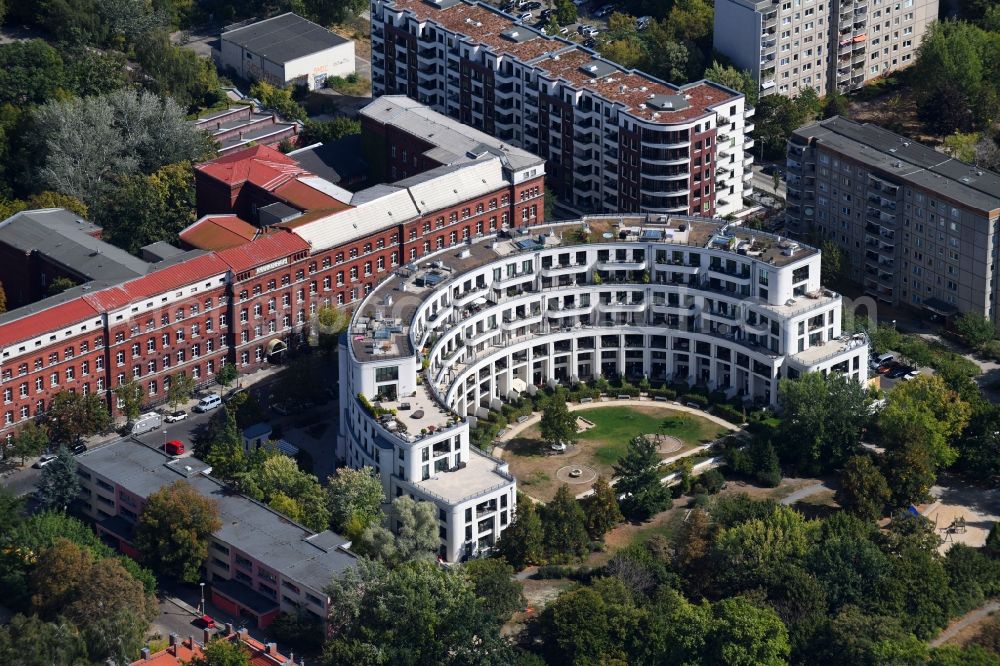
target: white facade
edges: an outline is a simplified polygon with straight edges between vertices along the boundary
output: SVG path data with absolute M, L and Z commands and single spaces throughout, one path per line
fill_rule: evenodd
M 864 336 L 842 335 L 840 295 L 821 288 L 819 251 L 768 235 L 695 219 L 616 218 L 619 232 L 602 244 L 561 245 L 555 236 L 582 223 L 558 224 L 544 246 L 523 250 L 509 240 L 475 245 L 384 283 L 363 303 L 352 324 L 351 338 L 341 350 L 341 400 L 348 410 L 340 432 L 340 454 L 353 466 L 370 465 L 378 469 L 389 498 L 405 492 L 439 506 L 448 560 L 482 552 L 510 521 L 516 485 L 503 464 L 468 448 L 468 418 L 481 417 L 527 388 L 615 375 L 657 383 L 685 381 L 763 404 L 776 404 L 778 380 L 808 372 L 837 372 L 857 381 L 867 381 L 868 344 Z M 357 397 L 360 392 L 369 402 L 382 395 L 384 408 L 400 410 L 393 415 L 373 418 Z M 446 278 L 434 287 L 423 286 L 428 273 Z M 500 523 L 479 522 L 498 511 Z M 611 219 L 590 217 L 585 225 Z M 437 428 L 426 429 L 428 413 Z M 410 416 L 420 409 L 424 419 Z

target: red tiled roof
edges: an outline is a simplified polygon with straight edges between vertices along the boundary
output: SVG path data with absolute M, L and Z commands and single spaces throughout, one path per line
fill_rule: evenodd
M 306 251 L 310 248 L 308 243 L 298 235 L 282 229 L 257 239 L 250 243 L 220 251 L 215 254 L 236 273 L 242 272 L 267 263 L 281 259 L 297 252 Z
M 214 253 L 209 253 L 155 271 L 147 275 L 125 283 L 122 287 L 132 299 L 146 298 L 198 282 L 214 275 L 226 273 L 228 266 Z
M 152 655 L 147 659 L 142 659 L 132 662 L 133 666 L 177 666 L 188 663 L 196 657 L 203 657 L 204 655 L 200 645 L 192 639 L 186 639 L 181 641 L 175 646 L 171 646 Z
M 196 166 L 198 171 L 231 186 L 248 182 L 270 191 L 298 175 L 312 175 L 308 171 L 302 168 L 291 158 L 277 150 L 264 145 L 260 145 L 231 153 Z
M 222 250 L 237 246 L 253 240 L 257 232 L 257 228 L 241 219 L 234 214 L 204 216 L 180 232 L 179 237 L 185 243 L 193 247 L 208 250 Z
M 296 178 L 280 185 L 271 192 L 293 206 L 307 211 L 311 210 L 322 209 L 334 212 L 347 209 L 351 206 L 340 201 L 301 181 Z
M 41 335 L 47 332 L 55 330 L 89 319 L 97 317 L 102 314 L 83 298 L 79 297 L 72 300 L 63 302 L 50 308 L 40 311 L 26 312 L 24 317 L 12 321 L 0 326 L 0 346 L 6 346 Z

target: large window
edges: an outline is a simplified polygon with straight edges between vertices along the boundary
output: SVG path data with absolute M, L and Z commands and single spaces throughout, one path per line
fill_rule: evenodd
M 391 366 L 389 367 L 384 367 L 376 368 L 375 373 L 375 382 L 395 381 L 398 380 L 399 373 L 398 372 L 398 366 Z

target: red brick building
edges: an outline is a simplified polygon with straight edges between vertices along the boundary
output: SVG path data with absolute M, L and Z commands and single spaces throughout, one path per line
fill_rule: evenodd
M 0 253 L 64 267 L 80 285 L 0 315 L 0 386 L 4 400 L 0 437 L 11 437 L 20 423 L 44 413 L 53 395 L 63 390 L 101 394 L 114 408 L 113 388 L 133 378 L 140 384 L 148 405 L 163 403 L 172 377 L 180 372 L 205 385 L 225 363 L 235 363 L 241 372 L 249 372 L 279 358 L 288 347 L 304 343 L 308 325 L 320 306 L 354 304 L 399 266 L 460 245 L 471 238 L 542 221 L 544 161 L 475 131 L 439 124 L 433 112 L 384 104 L 379 99 L 366 109 L 367 155 L 378 155 L 387 172 L 407 175 L 403 180 L 351 193 L 303 169 L 290 157 L 267 147 L 252 147 L 197 166 L 198 211 L 206 215 L 179 235 L 187 252 L 155 264 L 143 261 L 95 238 L 95 227 L 62 210 L 24 212 L 0 224 Z M 29 266 L 20 265 L 26 284 L 40 281 Z M 0 279 L 15 281 L 0 264 Z

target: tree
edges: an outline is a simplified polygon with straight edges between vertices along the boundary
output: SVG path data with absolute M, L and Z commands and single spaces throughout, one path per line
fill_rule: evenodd
M 765 578 L 766 571 L 770 568 L 800 561 L 808 550 L 812 525 L 803 519 L 800 513 L 781 505 L 771 515 L 761 519 L 753 519 L 719 531 L 714 542 L 712 555 L 717 573 L 716 578 L 739 588 L 748 588 Z
M 875 521 L 884 515 L 885 506 L 891 495 L 886 479 L 868 456 L 861 455 L 850 458 L 845 465 L 841 478 L 841 485 L 836 494 L 836 499 L 843 509 L 867 521 Z
M 131 376 L 113 390 L 123 413 L 129 421 L 134 421 L 141 415 L 143 403 L 145 396 L 143 389 L 138 380 Z
M 728 87 L 745 95 L 747 103 L 753 106 L 757 104 L 758 92 L 758 85 L 749 70 L 738 70 L 731 66 L 721 64 L 717 61 L 713 61 L 712 65 L 705 71 L 704 78 Z
M 984 402 L 975 407 L 968 426 L 964 430 L 955 445 L 959 453 L 956 466 L 970 476 L 985 481 L 1000 475 L 1000 406 Z
M 576 442 L 577 436 L 576 417 L 567 408 L 564 391 L 557 390 L 544 404 L 539 425 L 541 437 L 545 443 L 553 446 L 561 444 L 572 444 Z
M 704 0 L 676 0 L 670 10 L 666 23 L 676 40 L 688 42 L 695 42 L 705 38 L 712 33 L 714 14 L 712 6 Z
M 543 531 L 543 547 L 546 558 L 550 561 L 569 561 L 583 556 L 587 551 L 589 541 L 586 529 L 586 517 L 580 503 L 573 497 L 568 486 L 563 483 L 557 491 L 553 500 L 543 507 L 540 514 Z
M 222 527 L 216 502 L 204 497 L 187 482 L 179 480 L 151 494 L 142 510 L 135 528 L 135 544 L 145 564 L 166 576 L 185 582 L 197 582 L 199 578 L 199 568 L 207 557 L 209 535 Z
M 390 520 L 394 520 L 398 527 L 395 534 L 385 527 L 378 525 L 370 525 L 362 534 L 357 547 L 360 552 L 383 562 L 396 563 L 420 559 L 432 559 L 439 547 L 440 541 L 438 534 L 437 511 L 432 503 L 424 501 L 416 501 L 406 495 L 393 500 Z
M 970 346 L 977 349 L 980 348 L 995 337 L 995 330 L 994 325 L 991 320 L 979 314 L 971 312 L 967 312 L 958 317 L 955 323 L 955 330 L 965 341 Z
M 14 616 L 9 625 L 0 626 L 0 659 L 4 663 L 26 666 L 77 666 L 84 663 L 87 656 L 85 642 L 78 629 L 72 624 L 60 618 L 52 622 L 47 622 L 35 615 L 27 616 L 19 614 Z
M 381 482 L 371 467 L 364 467 L 358 470 L 347 467 L 338 468 L 336 475 L 329 477 L 327 487 L 332 526 L 335 530 L 354 539 L 360 536 L 369 526 L 379 524 L 383 519 L 382 505 L 385 501 Z
M 75 197 L 90 206 L 100 201 L 110 187 L 126 176 L 152 173 L 164 165 L 203 158 L 207 153 L 209 143 L 205 134 L 187 123 L 183 110 L 171 99 L 161 99 L 152 93 L 123 89 L 105 95 L 49 102 L 33 111 L 35 149 L 39 154 L 35 176 L 41 183 L 58 192 Z
M 626 515 L 639 519 L 646 519 L 657 513 L 671 507 L 670 491 L 661 481 L 662 474 L 659 470 L 660 459 L 657 450 L 656 444 L 644 436 L 636 436 L 629 442 L 627 451 L 619 460 L 614 467 L 615 474 L 618 479 L 615 490 L 624 495 L 620 506 Z
M 46 291 L 46 296 L 53 296 L 63 292 L 77 285 L 72 279 L 64 276 L 56 276 L 50 283 Z
M 213 474 L 231 483 L 238 483 L 249 470 L 245 453 L 242 435 L 237 425 L 234 410 L 227 406 L 211 420 L 205 444 L 199 441 L 196 447 L 196 454 L 200 455 L 204 461 L 213 466 Z
M 808 373 L 795 380 L 782 379 L 779 385 L 779 396 L 786 415 L 782 420 L 776 441 L 780 443 L 782 459 L 809 474 L 815 474 L 838 468 L 853 454 L 860 440 L 861 433 L 869 419 L 869 397 L 864 387 L 857 382 L 844 381 L 841 377 L 824 375 L 820 373 Z
M 268 635 L 280 644 L 296 652 L 311 654 L 317 654 L 321 652 L 325 634 L 323 622 L 312 613 L 300 608 L 295 613 L 280 612 L 268 627 Z
M 673 562 L 677 570 L 684 575 L 688 592 L 695 596 L 700 596 L 710 583 L 710 573 L 708 557 L 711 545 L 711 537 L 708 516 L 701 508 L 694 508 L 678 530 L 673 556 Z
M 32 421 L 28 421 L 21 428 L 14 437 L 10 455 L 21 458 L 21 467 L 25 464 L 26 458 L 37 456 L 46 451 L 49 445 L 49 438 L 47 428 L 42 424 Z
M 665 21 L 652 21 L 643 33 L 641 38 L 646 50 L 647 59 L 643 66 L 651 73 L 670 81 L 683 82 L 690 78 L 689 71 L 696 66 L 695 59 L 691 57 L 691 49 L 687 45 L 676 40 L 673 34 Z
M 756 605 L 745 597 L 735 597 L 722 600 L 712 606 L 713 619 L 710 632 L 706 640 L 705 663 L 716 664 L 775 666 L 786 664 L 790 649 L 787 630 L 772 608 Z
M 601 541 L 606 533 L 623 520 L 618 501 L 617 493 L 611 486 L 603 475 L 598 475 L 593 487 L 593 494 L 584 500 L 584 509 L 586 516 L 586 527 L 589 537 L 595 541 Z
M 57 51 L 43 40 L 13 41 L 15 42 L 0 45 L 0 103 L 9 103 L 21 105 L 42 104 L 56 97 L 62 87 L 66 86 L 66 78 L 62 59 Z
M 226 387 L 234 381 L 235 381 L 238 375 L 238 370 L 234 364 L 226 364 L 221 366 L 216 374 L 216 380 L 221 386 Z
M 578 17 L 578 13 L 577 6 L 570 0 L 555 0 L 554 8 L 556 18 L 560 26 L 564 26 L 572 24 L 576 22 Z
M 75 458 L 66 447 L 62 446 L 58 451 L 57 458 L 43 468 L 38 486 L 38 493 L 41 506 L 48 509 L 65 510 L 72 501 L 76 499 L 80 492 L 80 486 L 76 471 L 77 464 Z
M 531 564 L 541 563 L 544 559 L 544 529 L 539 515 L 532 500 L 524 496 L 519 496 L 517 510 L 514 520 L 503 532 L 497 545 L 497 549 L 501 556 L 518 571 Z
M 849 118 L 850 116 L 850 104 L 848 98 L 842 93 L 835 91 L 825 96 L 822 114 L 823 119 L 839 116 Z
M 821 283 L 825 285 L 837 284 L 843 274 L 842 270 L 843 256 L 839 246 L 829 240 L 824 240 L 821 244 L 822 259 L 821 274 Z
M 172 376 L 167 391 L 167 400 L 172 409 L 176 409 L 182 403 L 190 399 L 194 389 L 194 380 L 183 372 L 179 372 Z
M 326 496 L 315 477 L 300 470 L 293 458 L 275 452 L 269 452 L 260 463 L 247 465 L 248 469 L 243 484 L 252 495 L 262 499 L 278 510 L 287 511 L 287 515 L 315 531 L 321 531 L 329 527 L 330 515 Z M 289 506 L 288 501 L 294 503 L 294 507 Z
M 156 31 L 146 35 L 136 47 L 136 57 L 145 72 L 153 78 L 151 88 L 159 93 L 174 99 L 179 104 L 192 111 L 203 106 L 208 106 L 225 99 L 220 90 L 221 86 L 215 67 L 210 59 L 198 56 L 193 50 L 172 44 L 166 31 Z
M 966 132 L 987 126 L 996 118 L 1000 107 L 997 85 L 1000 80 L 1000 72 L 988 64 L 995 58 L 997 48 L 994 37 L 975 25 L 960 21 L 944 21 L 933 24 L 922 40 L 913 69 L 912 79 L 919 115 L 937 134 L 950 134 L 956 131 Z
M 415 666 L 419 664 L 506 664 L 512 661 L 509 645 L 499 636 L 499 624 L 483 607 L 470 582 L 461 570 L 449 570 L 427 560 L 407 562 L 391 570 L 363 560 L 326 589 L 332 601 L 330 615 L 330 637 L 324 650 L 324 661 L 329 664 L 398 664 L 402 666 Z
M 98 395 L 92 394 L 84 394 L 61 391 L 53 396 L 47 414 L 46 422 L 51 440 L 63 444 L 70 444 L 78 442 L 84 437 L 106 430 L 111 424 L 111 418 L 106 406 Z
M 472 560 L 464 565 L 465 572 L 482 607 L 499 624 L 506 622 L 514 612 L 522 609 L 525 603 L 522 584 L 515 578 L 515 570 L 502 559 L 491 558 Z
M 290 120 L 304 120 L 307 116 L 305 109 L 292 98 L 292 88 L 277 87 L 265 81 L 258 81 L 252 85 L 249 92 L 251 97 L 256 98 L 263 108 L 274 110 L 283 117 Z
M 221 638 L 217 638 L 208 642 L 203 651 L 203 656 L 195 657 L 189 662 L 190 666 L 250 666 L 250 653 L 244 648 L 240 642 Z
M 879 426 L 886 449 L 917 443 L 926 447 L 936 468 L 949 467 L 955 460 L 959 453 L 952 443 L 962 432 L 968 423 L 971 415 L 971 406 L 946 385 L 941 376 L 925 374 L 894 389 L 889 395 L 879 415 Z
M 581 666 L 585 664 L 624 663 L 625 653 L 622 638 L 629 628 L 623 625 L 635 611 L 634 606 L 625 594 L 624 585 L 614 579 L 603 579 L 608 582 L 602 587 L 586 587 L 564 592 L 546 606 L 539 620 L 545 640 L 544 647 L 548 662 Z M 607 598 L 602 592 L 607 592 Z
M 361 134 L 361 128 L 360 121 L 343 116 L 339 116 L 327 121 L 321 121 L 307 120 L 304 124 L 303 128 L 299 135 L 299 144 L 307 146 L 317 143 L 328 144 L 347 136 Z

